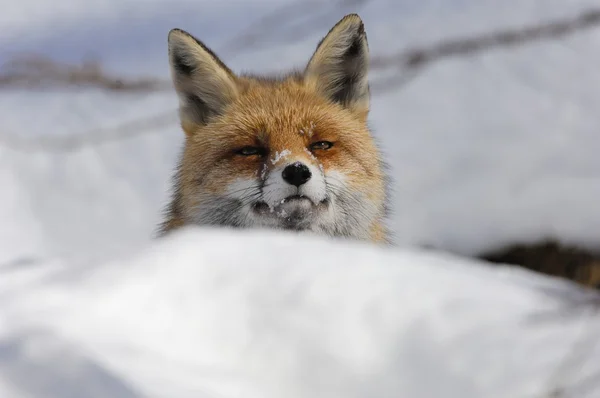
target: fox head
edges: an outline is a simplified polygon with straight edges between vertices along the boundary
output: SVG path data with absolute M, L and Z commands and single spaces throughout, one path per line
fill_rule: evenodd
M 368 45 L 363 23 L 358 15 L 352 14 L 339 21 L 321 41 L 304 69 L 278 78 L 261 77 L 235 74 L 202 42 L 182 30 L 174 29 L 169 34 L 169 58 L 173 82 L 180 101 L 180 117 L 186 140 L 180 164 L 175 177 L 174 195 L 161 229 L 163 233 L 180 226 L 191 224 L 254 228 L 272 228 L 312 232 L 337 237 L 345 237 L 374 241 L 385 241 L 385 179 L 379 152 L 367 126 L 370 97 L 368 81 Z

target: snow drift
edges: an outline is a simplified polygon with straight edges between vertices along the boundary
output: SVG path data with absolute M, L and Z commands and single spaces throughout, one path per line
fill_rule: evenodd
M 356 398 L 391 397 L 545 397 L 557 387 L 565 387 L 579 398 L 597 396 L 600 390 L 585 384 L 585 379 L 600 372 L 599 347 L 590 344 L 569 368 L 560 369 L 573 358 L 574 344 L 598 330 L 600 319 L 589 314 L 592 295 L 574 285 L 511 267 L 494 267 L 438 253 L 388 249 L 288 234 L 188 229 L 175 234 L 139 252 L 107 263 L 72 265 L 50 263 L 0 269 L 0 385 L 14 392 L 7 397 L 108 397 L 122 398 L 163 397 L 275 398 L 325 397 Z

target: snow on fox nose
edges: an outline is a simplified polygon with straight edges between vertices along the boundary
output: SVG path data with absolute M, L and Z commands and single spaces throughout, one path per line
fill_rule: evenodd
M 291 197 L 298 196 L 307 198 L 315 205 L 323 201 L 326 197 L 326 187 L 324 178 L 319 168 L 312 164 L 310 160 L 301 156 L 296 157 L 289 151 L 285 151 L 285 156 L 277 155 L 272 163 L 276 165 L 276 168 L 270 172 L 265 182 L 265 186 L 263 196 L 264 201 L 271 206 L 277 206 Z
M 312 175 L 310 169 L 304 164 L 300 162 L 295 162 L 285 167 L 282 172 L 282 178 L 289 184 L 299 187 L 309 181 Z

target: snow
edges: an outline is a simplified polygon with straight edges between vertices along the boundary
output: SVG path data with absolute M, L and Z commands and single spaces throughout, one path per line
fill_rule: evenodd
M 566 303 L 586 299 L 586 293 L 568 283 L 539 277 L 519 269 L 495 268 L 443 254 L 404 250 L 400 251 L 285 234 L 189 229 L 112 261 L 73 270 L 60 263 L 2 270 L 0 289 L 12 299 L 0 301 L 0 371 L 17 391 L 50 398 L 70 396 L 153 397 L 343 397 L 442 396 L 470 397 L 545 396 L 561 380 L 553 377 L 573 350 L 573 343 L 600 326 L 600 319 L 586 315 L 585 306 L 565 316 Z M 568 387 L 600 371 L 599 363 L 590 359 L 600 354 L 600 346 L 590 345 L 576 364 L 577 374 L 565 374 Z M 583 390 L 577 397 L 596 396 Z
M 44 238 L 39 223 L 31 214 L 29 210 L 30 204 L 27 195 L 27 189 L 22 186 L 15 174 L 11 172 L 11 165 L 7 158 L 0 158 L 0 186 L 4 187 L 2 198 L 2 206 L 0 206 L 0 218 L 2 221 L 2 226 L 0 229 L 0 248 L 0 264 L 12 261 L 16 258 L 21 258 L 25 259 L 34 257 L 38 254 L 44 252 L 45 248 Z
M 271 160 L 271 164 L 274 165 L 276 165 L 280 160 L 284 159 L 290 155 L 291 153 L 291 151 L 287 149 L 282 150 L 284 151 L 278 152 L 276 151 Z
M 0 91 L 0 398 L 93 397 L 140 398 L 178 397 L 462 397 L 549 397 L 551 390 L 565 385 L 574 397 L 599 396 L 593 381 L 599 374 L 597 334 L 599 318 L 590 314 L 588 293 L 569 283 L 506 266 L 493 267 L 461 257 L 515 242 L 532 242 L 548 237 L 590 248 L 599 247 L 600 143 L 598 139 L 600 79 L 596 76 L 600 30 L 589 30 L 566 38 L 435 63 L 400 89 L 373 93 L 371 124 L 392 171 L 391 227 L 398 247 L 386 248 L 261 231 L 187 230 L 163 240 L 152 240 L 169 195 L 170 179 L 184 138 L 176 120 L 175 93 L 117 94 L 85 89 Z M 166 34 L 173 26 L 186 29 L 206 42 L 236 71 L 277 71 L 306 63 L 319 38 L 345 13 L 358 11 L 366 23 L 371 54 L 385 54 L 454 37 L 573 15 L 597 3 L 591 0 L 521 0 L 518 4 L 493 0 L 436 1 L 384 0 L 295 4 L 270 1 L 106 0 L 0 1 L 0 63 L 21 52 L 43 53 L 69 62 L 96 57 L 114 75 L 167 77 Z M 266 14 L 258 45 L 238 52 L 227 43 Z M 89 143 L 90 145 L 43 148 L 43 142 Z M 454 253 L 417 251 L 423 244 Z M 290 24 L 276 12 L 289 9 Z M 150 117 L 150 128 L 135 122 Z M 585 342 L 582 356 L 573 347 Z M 111 129 L 130 122 L 124 132 Z

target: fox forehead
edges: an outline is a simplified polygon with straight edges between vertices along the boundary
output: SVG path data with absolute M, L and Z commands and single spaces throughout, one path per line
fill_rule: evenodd
M 213 121 L 204 126 L 194 126 L 195 130 L 193 136 L 194 141 L 204 142 L 208 141 L 219 142 L 224 145 L 230 145 L 234 143 L 258 144 L 267 145 L 274 150 L 291 149 L 282 147 L 303 145 L 312 141 L 357 140 L 362 141 L 370 139 L 370 134 L 366 126 L 366 121 L 359 116 L 337 104 L 329 102 L 310 89 L 292 80 L 275 83 L 266 83 L 246 78 L 243 91 L 238 98 L 226 107 L 221 115 L 215 117 Z

